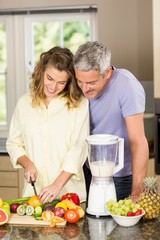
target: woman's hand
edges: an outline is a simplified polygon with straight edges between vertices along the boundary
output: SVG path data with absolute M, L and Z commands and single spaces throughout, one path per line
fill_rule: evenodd
M 42 190 L 38 197 L 39 197 L 40 200 L 42 204 L 46 202 L 50 202 L 58 196 L 60 192 L 63 187 L 69 180 L 72 176 L 74 174 L 64 171 L 62 171 L 58 177 L 57 177 L 53 183 Z
M 27 182 L 30 182 L 32 179 L 32 181 L 36 181 L 38 174 L 37 169 L 34 164 L 29 158 L 25 156 L 21 156 L 21 157 L 17 159 L 17 164 L 20 164 L 24 169 L 24 177 L 26 178 Z
M 33 162 L 31 161 L 29 162 L 28 163 L 25 167 L 24 174 L 24 175 L 27 181 L 27 182 L 31 182 L 31 180 L 34 181 L 36 181 L 38 173 L 37 174 L 37 170 Z
M 38 197 L 40 200 L 42 204 L 46 202 L 50 202 L 58 196 L 61 190 L 61 187 L 56 184 L 57 183 L 52 183 L 52 184 L 43 189 L 38 196 Z

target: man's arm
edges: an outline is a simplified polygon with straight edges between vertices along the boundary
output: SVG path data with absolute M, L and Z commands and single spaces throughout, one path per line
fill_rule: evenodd
M 137 201 L 139 196 L 142 191 L 142 186 L 145 175 L 146 177 L 148 167 L 149 153 L 148 143 L 146 137 L 145 138 L 144 125 L 144 115 L 145 114 L 141 113 L 125 118 L 130 144 L 130 148 L 132 156 L 132 175 L 133 179 L 132 184 L 132 190 L 131 197 L 133 201 Z

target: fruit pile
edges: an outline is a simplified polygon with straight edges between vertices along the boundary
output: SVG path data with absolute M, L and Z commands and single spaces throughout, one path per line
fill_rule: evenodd
M 144 179 L 143 188 L 143 192 L 140 196 L 138 202 L 141 207 L 145 210 L 145 214 L 143 217 L 147 219 L 151 219 L 160 216 L 160 185 L 158 185 L 157 179 L 154 177 L 147 177 Z
M 52 202 L 48 202 L 44 204 L 41 204 L 40 199 L 39 201 L 38 196 L 34 195 L 30 197 L 19 198 L 19 199 L 6 200 L 6 203 L 9 207 L 9 212 L 13 213 L 14 214 L 16 213 L 21 216 L 26 215 L 33 216 L 37 220 L 41 220 L 45 221 L 50 222 L 50 226 L 56 226 L 57 223 L 66 223 L 66 221 L 70 223 L 75 223 L 81 218 L 84 216 L 84 210 L 79 206 L 80 202 L 79 196 L 75 193 L 68 193 L 64 195 L 63 195 L 61 199 L 62 200 L 56 199 L 55 198 Z M 6 223 L 8 221 L 8 217 L 7 219 L 3 220 L 3 223 Z
M 3 201 L 0 197 L 0 226 L 8 222 L 8 221 L 10 214 L 10 207 L 8 203 Z
M 107 210 L 112 214 L 122 216 L 129 216 L 127 217 L 133 216 L 137 216 L 142 214 L 143 210 L 140 206 L 141 205 L 133 203 L 131 199 L 128 199 L 120 200 L 117 202 L 111 199 L 106 203 Z

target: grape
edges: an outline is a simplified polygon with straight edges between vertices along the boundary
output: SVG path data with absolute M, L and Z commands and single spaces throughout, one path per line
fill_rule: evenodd
M 130 199 L 125 199 L 124 202 L 125 205 L 129 207 L 130 205 L 131 207 L 132 201 L 131 199 Z
M 106 204 L 107 209 L 110 213 L 122 216 L 126 216 L 129 211 L 131 211 L 135 213 L 139 208 L 140 210 L 140 205 L 138 204 L 133 203 L 131 199 L 128 199 L 120 200 L 117 202 L 116 202 L 112 199 L 110 199 Z

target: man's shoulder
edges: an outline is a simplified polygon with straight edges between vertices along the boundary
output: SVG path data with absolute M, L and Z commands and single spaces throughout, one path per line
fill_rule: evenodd
M 115 69 L 117 70 L 117 74 L 128 77 L 134 77 L 135 78 L 134 74 L 129 70 L 128 69 L 120 68 Z

